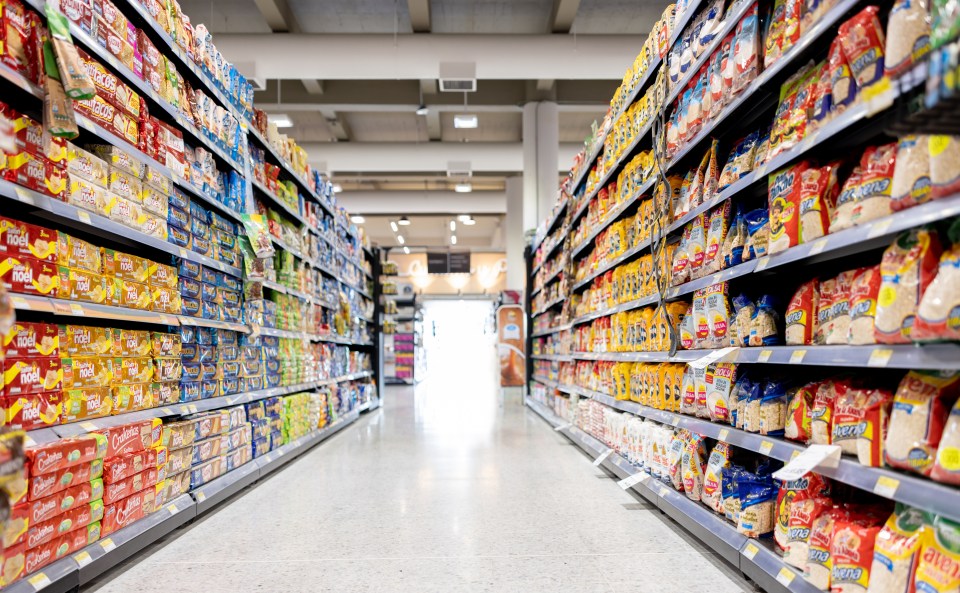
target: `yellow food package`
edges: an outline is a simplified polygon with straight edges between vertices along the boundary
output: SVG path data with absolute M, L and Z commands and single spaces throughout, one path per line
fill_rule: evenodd
M 115 301 L 113 304 L 116 306 L 146 310 L 150 309 L 152 302 L 152 291 L 148 285 L 141 283 L 114 278 L 111 283 L 110 294 Z
M 111 415 L 113 407 L 113 401 L 110 395 L 110 388 L 106 387 L 99 388 L 63 390 L 61 419 L 63 423 L 68 423 Z
M 154 370 L 153 359 L 149 357 L 114 358 L 114 385 L 122 384 L 126 385 L 140 383 L 147 383 L 153 381 Z
M 165 287 L 155 287 L 152 291 L 150 309 L 156 312 L 171 314 L 180 314 L 182 309 L 182 299 L 177 289 Z
M 63 299 L 103 304 L 108 299 L 108 288 L 107 279 L 100 274 L 84 270 L 67 268 L 59 265 L 59 289 L 58 296 Z
M 58 264 L 69 268 L 80 269 L 101 274 L 102 266 L 100 248 L 86 241 L 68 235 L 61 231 L 59 235 Z
M 652 332 L 652 327 L 654 315 L 654 309 L 651 307 L 646 307 L 641 311 L 643 331 L 643 340 L 641 346 L 641 351 L 651 351 L 650 344 Z
M 117 251 L 112 249 L 102 248 L 103 275 L 134 282 L 143 283 L 148 282 L 150 271 L 149 266 L 151 262 L 141 257 Z
M 923 528 L 921 535 L 922 546 L 915 579 L 915 590 L 927 593 L 951 593 L 960 589 L 960 524 L 943 517 L 936 517 L 930 526 Z
M 154 287 L 160 287 L 177 288 L 178 284 L 178 273 L 176 268 L 172 266 L 158 263 L 153 261 L 147 261 L 147 272 L 148 270 L 147 282 Z
M 63 375 L 63 390 L 96 388 L 109 386 L 114 374 L 113 359 L 109 357 L 97 356 L 63 358 L 61 362 Z
M 117 357 L 145 357 L 151 355 L 151 335 L 149 331 L 143 330 L 136 330 L 116 328 L 112 330 L 112 337 L 113 347 L 110 355 Z
M 108 328 L 74 325 L 59 325 L 59 338 L 61 353 L 66 356 L 98 356 L 110 353 L 112 346 L 112 331 Z
M 116 414 L 141 410 L 151 408 L 158 405 L 155 399 L 155 394 L 151 383 L 138 383 L 140 384 L 122 385 L 114 386 L 111 391 L 113 400 L 113 414 Z

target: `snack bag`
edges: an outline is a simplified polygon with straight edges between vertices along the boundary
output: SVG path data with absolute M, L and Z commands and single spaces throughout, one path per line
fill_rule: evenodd
M 874 322 L 876 311 L 876 305 L 881 283 L 881 274 L 880 265 L 857 269 L 850 289 L 849 310 L 850 322 L 847 343 L 854 345 L 871 344 L 875 343 L 875 329 Z
M 818 280 L 814 279 L 801 285 L 796 292 L 788 305 L 785 316 L 785 344 L 790 345 L 804 345 L 813 343 L 813 334 L 819 301 Z
M 884 76 L 884 51 L 885 39 L 883 29 L 878 19 L 877 14 L 879 9 L 875 6 L 869 6 L 840 26 L 838 34 L 845 58 L 850 66 L 858 87 L 862 89 L 874 83 Z
M 770 227 L 769 250 L 770 254 L 776 254 L 799 244 L 800 200 L 801 179 L 804 171 L 810 166 L 806 162 L 787 168 L 770 175 L 768 187 L 768 200 L 770 216 Z
M 897 146 L 896 159 L 890 192 L 892 210 L 897 211 L 928 202 L 931 198 L 930 159 L 928 150 L 930 137 L 923 135 L 908 135 L 900 138 Z M 889 40 L 898 39 L 900 36 L 891 36 Z M 917 0 L 903 0 L 915 4 Z
M 960 222 L 954 221 L 947 233 L 953 243 L 951 247 L 942 253 L 936 275 L 924 292 L 917 310 L 917 316 L 911 334 L 911 339 L 917 341 L 960 340 L 960 303 L 958 299 L 960 295 Z
M 920 559 L 921 531 L 933 519 L 926 513 L 897 502 L 894 511 L 876 537 L 870 573 L 870 580 L 867 593 L 903 592 L 911 590 L 913 577 Z
M 936 269 L 936 262 L 942 252 L 936 231 L 926 226 L 901 233 L 884 253 L 881 263 L 881 285 L 878 297 L 875 324 L 875 335 L 878 343 L 910 343 L 912 327 L 921 296 L 932 280 Z
M 910 371 L 901 381 L 894 398 L 893 407 L 890 417 L 891 424 L 887 433 L 884 445 L 884 461 L 891 467 L 915 472 L 928 476 L 932 471 L 938 448 L 952 406 L 960 396 L 960 375 L 954 372 L 942 371 Z

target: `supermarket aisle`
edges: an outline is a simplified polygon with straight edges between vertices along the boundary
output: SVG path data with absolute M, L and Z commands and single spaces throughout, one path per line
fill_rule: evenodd
M 659 518 L 659 511 L 649 509 L 602 476 L 580 452 L 535 415 L 514 402 L 500 406 L 498 394 L 483 373 L 451 368 L 416 387 L 390 388 L 385 409 L 363 419 L 263 483 L 93 590 L 109 593 L 249 592 L 480 592 L 668 592 L 705 591 L 725 593 L 750 590 L 723 565 Z

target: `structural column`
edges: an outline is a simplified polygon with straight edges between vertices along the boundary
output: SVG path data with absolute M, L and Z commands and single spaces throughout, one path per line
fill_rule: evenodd
M 523 180 L 525 229 L 534 228 L 547 216 L 556 200 L 558 187 L 559 127 L 559 112 L 556 102 L 531 102 L 524 106 L 523 116 L 524 182 Z
M 506 178 L 506 192 L 507 210 L 505 220 L 505 235 L 507 270 L 506 288 L 512 290 L 524 290 L 525 286 L 526 274 L 524 255 L 526 226 L 528 217 L 527 212 L 532 208 L 527 208 L 525 203 L 524 184 L 526 177 L 514 176 Z M 535 208 L 531 209 L 535 212 Z

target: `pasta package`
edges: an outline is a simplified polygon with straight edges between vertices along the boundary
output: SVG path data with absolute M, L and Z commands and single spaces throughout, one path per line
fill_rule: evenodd
M 890 419 L 891 424 L 886 436 L 884 447 L 884 461 L 892 467 L 930 476 L 944 428 L 947 422 L 950 408 L 960 395 L 960 375 L 954 372 L 942 371 L 915 371 L 908 373 L 900 383 L 894 398 Z
M 790 345 L 804 345 L 813 343 L 813 335 L 819 302 L 818 279 L 813 279 L 801 285 L 795 293 L 788 305 L 785 316 L 785 344 Z
M 878 295 L 875 322 L 875 336 L 878 343 L 909 343 L 912 328 L 921 296 L 934 277 L 941 251 L 940 243 L 936 231 L 929 227 L 922 227 L 902 233 L 884 253 L 881 263 L 881 286 Z
M 884 75 L 884 54 L 885 36 L 877 15 L 879 9 L 875 6 L 869 6 L 840 26 L 838 36 L 842 46 L 844 54 L 859 88 L 864 88 L 878 81 Z
M 921 530 L 930 522 L 931 517 L 922 511 L 897 503 L 894 511 L 876 537 L 870 573 L 869 593 L 893 593 L 910 591 L 913 584 L 912 579 L 919 560 Z
M 911 340 L 918 341 L 960 340 L 960 222 L 954 221 L 949 231 L 949 236 L 953 243 L 951 247 L 942 254 L 935 277 L 923 293 L 917 312 L 917 316 L 911 334 Z

